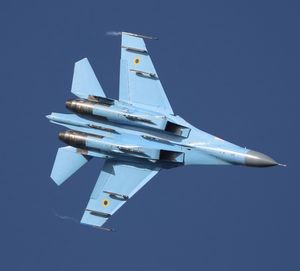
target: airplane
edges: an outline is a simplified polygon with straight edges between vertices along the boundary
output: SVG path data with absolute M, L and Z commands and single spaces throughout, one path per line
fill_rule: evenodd
M 265 154 L 242 147 L 236 145 L 200 130 L 193 126 L 182 118 L 174 113 L 153 64 L 143 39 L 156 39 L 158 38 L 125 32 L 121 32 L 121 51 L 119 89 L 119 100 L 107 98 L 87 58 L 81 60 L 75 63 L 71 92 L 79 98 L 66 101 L 66 108 L 70 110 L 73 114 L 52 113 L 46 116 L 51 122 L 65 127 L 69 130 L 59 133 L 59 139 L 68 145 L 58 149 L 52 170 L 51 177 L 57 185 L 61 185 L 80 168 L 94 157 L 105 158 L 104 164 L 84 212 L 81 223 L 105 230 L 112 231 L 103 225 L 111 216 L 162 169 L 168 169 L 185 165 L 241 165 L 253 167 L 267 167 L 281 165 Z

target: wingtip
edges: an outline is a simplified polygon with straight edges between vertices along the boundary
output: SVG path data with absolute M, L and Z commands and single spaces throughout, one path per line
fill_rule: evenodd
M 75 62 L 75 65 L 78 65 L 83 63 L 87 63 L 87 61 L 89 65 L 89 63 L 88 59 L 89 58 L 86 57 L 82 58 Z
M 141 38 L 156 40 L 158 40 L 158 37 L 145 35 L 138 34 L 127 32 L 123 32 L 125 31 L 121 32 L 123 34 L 136 37 Z

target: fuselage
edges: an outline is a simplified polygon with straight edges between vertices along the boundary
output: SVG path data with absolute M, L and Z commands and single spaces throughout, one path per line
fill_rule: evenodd
M 273 159 L 261 153 L 255 152 L 231 143 L 209 134 L 196 128 L 179 116 L 164 113 L 159 110 L 155 112 L 139 106 L 111 99 L 91 96 L 88 100 L 84 99 L 68 100 L 65 106 L 75 114 L 68 114 L 53 113 L 47 117 L 54 123 L 64 126 L 69 130 L 59 133 L 59 138 L 67 144 L 76 148 L 80 152 L 91 156 L 123 160 L 132 160 L 142 163 L 154 163 L 160 168 L 174 167 L 182 165 L 242 165 L 263 167 L 277 165 Z

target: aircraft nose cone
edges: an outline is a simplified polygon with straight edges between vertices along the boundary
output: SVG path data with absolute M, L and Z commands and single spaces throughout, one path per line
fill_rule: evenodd
M 246 153 L 245 164 L 246 166 L 259 167 L 266 167 L 275 166 L 279 164 L 275 161 L 275 160 L 268 156 L 262 153 L 250 150 Z

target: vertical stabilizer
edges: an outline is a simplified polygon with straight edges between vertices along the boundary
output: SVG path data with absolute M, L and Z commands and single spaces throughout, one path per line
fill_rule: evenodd
M 88 99 L 90 95 L 91 96 L 106 97 L 102 88 L 87 58 L 85 58 L 75 63 L 74 70 L 71 92 L 77 96 L 81 98 Z

